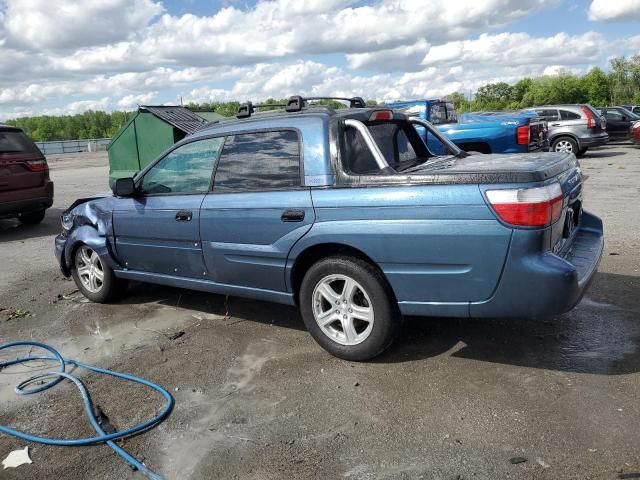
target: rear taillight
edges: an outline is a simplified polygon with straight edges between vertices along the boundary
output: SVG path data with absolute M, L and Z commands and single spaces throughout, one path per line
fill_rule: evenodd
M 42 159 L 38 159 L 40 160 L 29 160 L 25 162 L 25 164 L 29 170 L 33 171 L 34 172 L 42 172 L 47 170 L 47 164 L 46 160 Z
M 582 112 L 586 115 L 587 119 L 587 128 L 591 128 L 595 127 L 595 120 L 593 115 L 589 108 L 585 107 L 582 107 Z
M 561 217 L 563 203 L 563 194 L 559 183 L 554 183 L 543 187 L 516 189 L 490 190 L 485 193 L 491 206 L 500 219 L 509 225 L 525 227 L 545 227 L 554 223 Z
M 517 143 L 520 145 L 529 145 L 530 143 L 530 129 L 529 125 L 524 125 L 526 126 L 521 126 L 517 128 Z

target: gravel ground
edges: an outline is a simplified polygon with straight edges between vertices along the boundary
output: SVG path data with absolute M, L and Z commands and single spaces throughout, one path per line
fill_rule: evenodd
M 236 478 L 241 479 L 414 479 L 595 479 L 640 478 L 640 278 L 640 188 L 640 151 L 623 145 L 591 150 L 581 162 L 587 175 L 585 207 L 604 218 L 607 240 L 604 258 L 589 293 L 574 311 L 553 319 L 469 320 L 409 318 L 402 336 L 392 349 L 372 363 L 350 363 L 330 357 L 313 342 L 294 309 L 278 305 L 153 286 L 134 285 L 126 298 L 111 306 L 86 303 L 59 271 L 52 252 L 60 212 L 76 198 L 106 189 L 108 171 L 105 153 L 50 158 L 51 173 L 56 185 L 56 200 L 42 225 L 27 228 L 14 221 L 0 221 L 0 327 L 0 340 L 34 339 L 53 344 L 66 356 L 120 371 L 141 375 L 170 389 L 177 405 L 169 419 L 157 428 L 124 442 L 125 448 L 168 479 Z M 22 367 L 0 371 L 0 422 L 31 432 L 68 437 L 91 434 L 76 391 L 65 383 L 37 397 L 16 398 L 11 388 L 29 369 Z M 33 464 L 0 471 L 1 479 L 46 478 L 140 478 L 106 447 L 64 448 L 30 445 Z M 152 415 L 163 402 L 151 391 L 82 372 L 95 400 L 119 429 Z M 0 459 L 26 443 L 0 434 Z M 526 457 L 525 463 L 511 464 L 512 457 Z M 185 334 L 171 341 L 172 334 L 181 331 Z M 25 316 L 10 318 L 17 309 Z

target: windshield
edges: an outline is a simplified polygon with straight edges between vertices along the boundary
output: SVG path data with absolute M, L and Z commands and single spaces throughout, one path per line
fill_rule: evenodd
M 620 106 L 619 110 L 623 115 L 627 116 L 630 120 L 634 121 L 636 120 L 640 120 L 640 115 L 634 113 L 626 108 Z

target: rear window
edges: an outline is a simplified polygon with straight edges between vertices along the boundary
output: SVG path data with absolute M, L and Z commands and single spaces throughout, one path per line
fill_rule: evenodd
M 457 118 L 455 110 L 453 103 L 447 102 L 440 102 L 431 104 L 430 113 L 430 119 L 431 123 L 436 124 L 442 124 L 455 123 L 457 122 Z
M 429 152 L 413 126 L 406 122 L 371 122 L 365 123 L 382 154 L 391 168 L 399 172 L 405 169 L 422 163 L 432 156 Z M 365 141 L 357 130 L 352 128 L 347 128 L 344 132 L 346 163 L 347 170 L 355 174 L 376 174 L 381 172 L 373 155 L 367 146 Z
M 12 130 L 0 130 L 0 153 L 33 153 L 42 154 L 33 141 L 26 136 L 22 131 Z

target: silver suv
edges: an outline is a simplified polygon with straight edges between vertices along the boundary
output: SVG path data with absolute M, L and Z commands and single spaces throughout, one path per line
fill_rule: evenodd
M 550 150 L 558 152 L 571 152 L 579 156 L 583 155 L 589 148 L 606 144 L 609 140 L 609 136 L 606 132 L 606 119 L 589 104 L 577 104 L 575 105 L 551 105 L 532 108 L 523 111 L 534 112 L 544 120 L 548 122 L 548 136 L 550 144 Z

